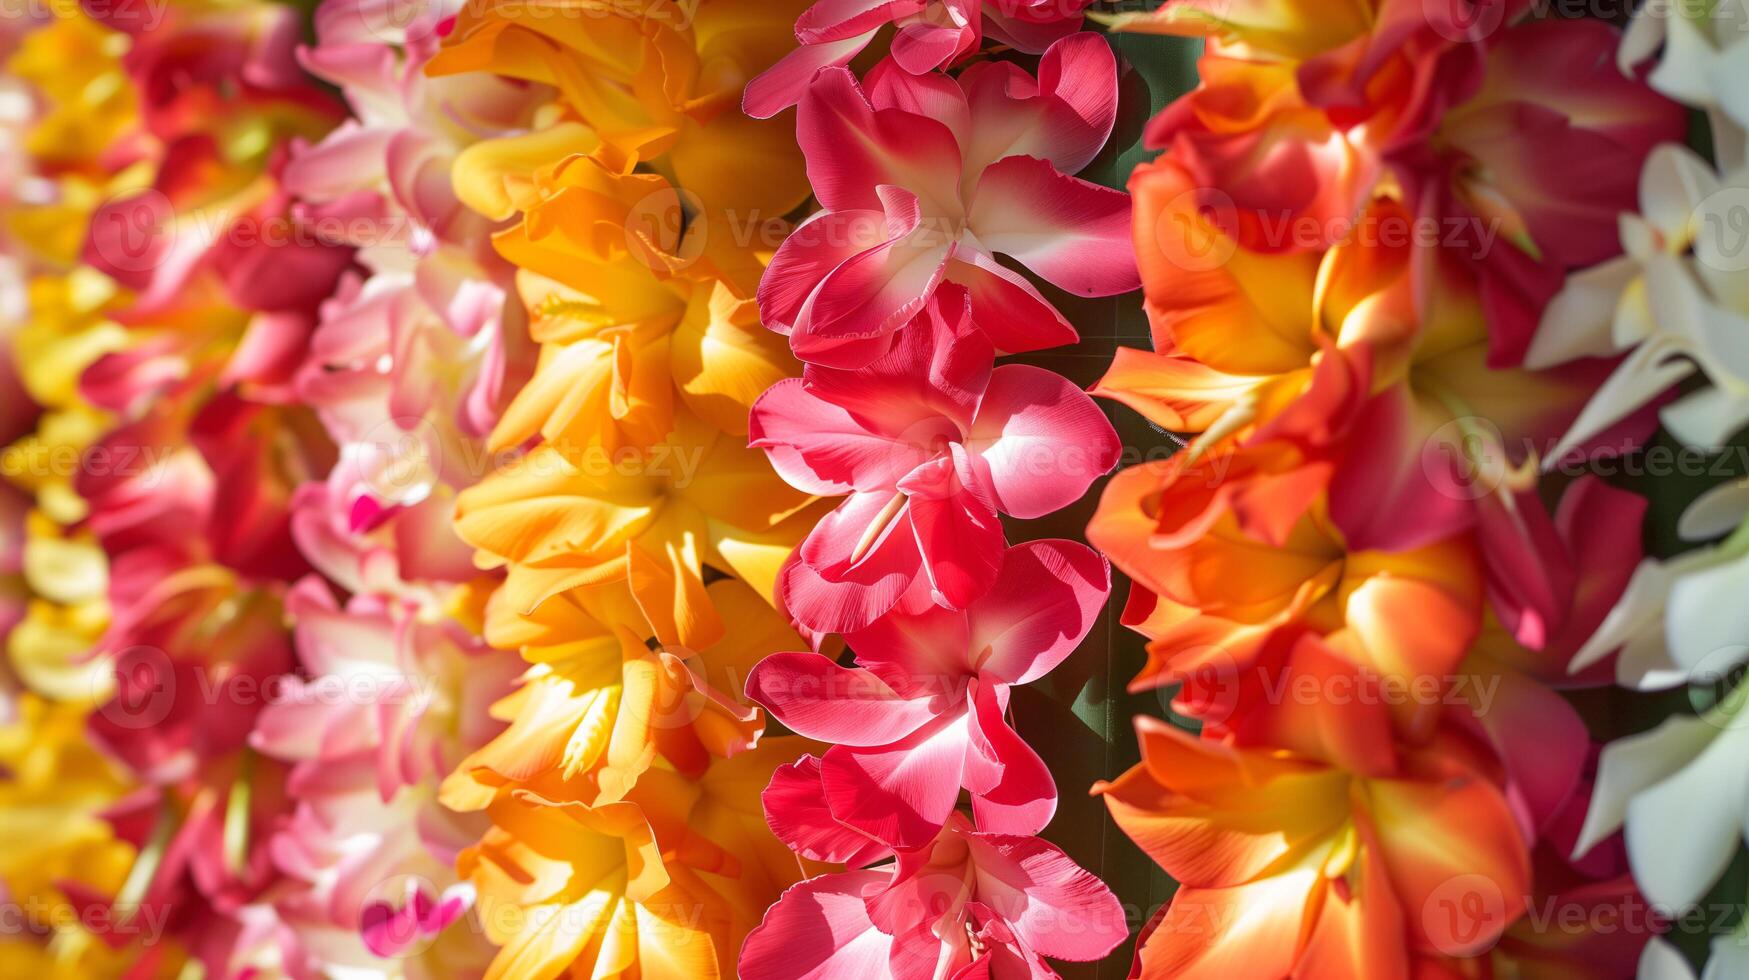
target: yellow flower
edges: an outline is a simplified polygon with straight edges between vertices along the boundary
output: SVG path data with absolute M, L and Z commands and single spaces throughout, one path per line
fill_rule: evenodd
M 444 801 L 455 809 L 479 809 L 501 788 L 531 790 L 546 798 L 597 804 L 625 797 L 638 778 L 656 764 L 696 777 L 704 773 L 714 759 L 732 758 L 754 747 L 763 725 L 762 713 L 744 697 L 743 682 L 755 663 L 773 651 L 806 648 L 802 641 L 764 600 L 742 582 L 721 578 L 705 589 L 722 622 L 713 640 L 701 649 L 682 646 L 666 610 L 640 611 L 624 583 L 573 589 L 525 612 L 509 605 L 507 592 L 497 593 L 489 610 L 485 635 L 496 647 L 521 647 L 531 666 L 520 689 L 495 706 L 494 715 L 512 723 L 502 734 L 461 763 L 444 786 Z
M 485 71 L 553 86 L 566 110 L 622 159 L 651 164 L 703 201 L 707 210 L 735 210 L 777 219 L 801 204 L 809 194 L 801 153 L 796 149 L 791 119 L 753 120 L 738 112 L 740 93 L 748 81 L 793 47 L 793 23 L 807 2 L 792 0 L 764 3 L 661 0 L 486 0 L 466 5 L 427 70 L 432 75 Z
M 800 863 L 765 832 L 756 797 L 743 791 L 807 749 L 805 741 L 787 737 L 715 766 L 695 783 L 665 768 L 647 771 L 626 799 L 593 807 L 547 800 L 531 793 L 500 795 L 487 811 L 494 824 L 478 846 L 464 851 L 457 864 L 478 888 L 478 914 L 490 939 L 502 947 L 486 978 L 623 977 L 731 978 L 741 941 L 781 890 L 801 878 Z
M 531 610 L 558 593 L 587 584 L 626 580 L 642 607 L 672 618 L 679 642 L 694 649 L 705 647 L 720 629 L 720 620 L 704 588 L 706 565 L 739 576 L 770 602 L 778 569 L 818 516 L 813 498 L 790 487 L 773 473 L 763 453 L 747 448 L 742 439 L 717 432 L 682 410 L 670 437 L 646 452 L 590 453 L 576 463 L 550 445 L 542 445 L 460 494 L 457 511 L 458 534 L 481 551 L 484 565 L 507 566 L 506 601 L 519 610 Z
M 507 409 L 490 442 L 494 451 L 521 446 L 537 433 L 571 457 L 594 448 L 650 447 L 673 429 L 675 393 L 691 412 L 728 434 L 745 435 L 750 404 L 764 389 L 799 370 L 782 337 L 762 328 L 753 295 L 762 267 L 756 253 L 733 242 L 728 220 L 685 215 L 682 196 L 660 175 L 614 172 L 595 157 L 571 157 L 543 176 L 523 222 L 497 236 L 498 250 L 520 268 L 519 289 L 530 314 L 530 334 L 544 346 L 536 373 Z
M 100 964 L 121 965 L 81 927 L 61 883 L 73 881 L 99 894 L 114 894 L 123 884 L 134 861 L 135 847 L 117 838 L 99 812 L 119 799 L 128 788 L 113 765 L 86 741 L 85 707 L 53 702 L 25 693 L 11 705 L 14 716 L 0 731 L 0 841 L 0 878 L 11 906 L 26 918 L 30 931 L 42 934 L 42 945 L 22 941 L 0 944 L 0 972 L 9 975 L 43 975 L 13 971 L 14 965 L 37 964 L 51 967 L 48 975 L 102 975 L 120 971 L 99 968 Z M 81 965 L 94 971 L 79 973 Z

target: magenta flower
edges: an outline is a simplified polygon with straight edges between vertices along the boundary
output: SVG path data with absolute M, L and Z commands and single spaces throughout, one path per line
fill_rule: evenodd
M 794 732 L 832 744 L 821 760 L 824 797 L 832 819 L 895 848 L 917 848 L 932 840 L 952 813 L 962 787 L 970 792 L 979 826 L 995 831 L 1031 836 L 1045 827 L 1056 809 L 1056 790 L 1046 766 L 1005 721 L 1010 686 L 1037 680 L 1067 657 L 1091 628 L 1109 592 L 1110 572 L 1105 560 L 1087 547 L 1066 541 L 1036 541 L 1008 549 L 994 587 L 962 611 L 933 608 L 919 615 L 890 614 L 846 638 L 857 653 L 857 669 L 846 668 L 817 653 L 779 653 L 765 659 L 748 675 L 747 692 Z
M 1004 254 L 1055 285 L 1075 294 L 1102 297 L 1138 289 L 1128 194 L 1068 176 L 1085 167 L 1101 149 L 1113 125 L 1117 103 L 1116 62 L 1102 38 L 1083 32 L 1054 43 L 1042 58 L 1037 80 L 1012 64 L 992 61 L 973 65 L 956 78 L 911 75 L 887 60 L 869 72 L 865 91 L 846 68 L 822 70 L 801 102 L 797 125 L 810 179 L 823 210 L 786 238 L 761 281 L 757 300 L 767 326 L 790 335 L 793 351 L 805 361 L 854 368 L 875 359 L 944 282 L 958 283 L 970 293 L 976 322 L 1004 353 L 1036 350 L 1075 342 L 1076 331 L 1027 279 L 996 261 Z
M 848 65 L 888 23 L 897 27 L 890 46 L 894 62 L 913 75 L 944 68 L 977 49 L 984 34 L 1021 51 L 1035 55 L 1066 35 L 1080 29 L 1089 0 L 871 0 L 820 0 L 801 15 L 794 28 L 800 46 L 750 83 L 742 100 L 746 114 L 765 119 L 797 103 L 819 70 Z
M 792 616 L 809 630 L 826 633 L 861 629 L 900 604 L 916 613 L 933 604 L 961 610 L 988 590 L 1002 562 L 1005 539 L 998 514 L 1034 519 L 1069 505 L 1115 464 L 1121 448 L 1109 423 L 1087 394 L 1051 371 L 1024 365 L 994 367 L 991 341 L 971 327 L 967 293 L 945 289 L 901 335 L 893 350 L 863 370 L 851 371 L 808 365 L 802 378 L 781 381 L 754 403 L 750 423 L 751 444 L 765 449 L 783 479 L 804 492 L 850 498 L 819 523 L 781 574 L 781 587 Z
M 899 853 L 890 865 L 812 878 L 789 888 L 746 939 L 738 966 L 743 980 L 834 980 L 844 977 L 970 980 L 1010 980 L 1057 977 L 1042 957 L 1084 962 L 1099 960 L 1128 936 L 1122 907 L 1106 886 L 1052 845 L 1036 837 L 977 832 L 961 814 L 921 849 Z M 802 781 L 814 760 L 806 758 L 778 775 Z

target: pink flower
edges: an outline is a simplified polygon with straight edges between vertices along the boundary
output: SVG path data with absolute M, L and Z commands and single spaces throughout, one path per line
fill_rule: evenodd
M 1080 33 L 1053 44 L 1043 57 L 1037 80 L 1008 62 L 984 62 L 966 69 L 957 80 L 940 75 L 913 76 L 887 60 L 869 72 L 865 91 L 846 68 L 823 70 L 803 98 L 798 115 L 798 135 L 822 212 L 803 224 L 779 248 L 759 287 L 758 300 L 766 325 L 790 335 L 793 351 L 805 361 L 852 368 L 884 353 L 896 333 L 945 281 L 968 289 L 978 324 L 1005 353 L 1038 350 L 1076 341 L 1076 331 L 1026 279 L 997 262 L 996 254 L 1007 255 L 1051 283 L 1082 296 L 1125 293 L 1139 286 L 1131 242 L 1129 195 L 1071 177 L 1097 155 L 1113 127 L 1117 100 L 1115 61 L 1098 35 Z
M 803 492 L 850 497 L 816 527 L 781 574 L 781 588 L 792 616 L 809 630 L 824 633 L 861 629 L 902 602 L 913 613 L 934 604 L 961 610 L 991 588 L 1002 562 L 1005 540 L 999 513 L 1030 520 L 1069 505 L 1115 464 L 1121 447 L 1109 423 L 1087 395 L 1054 372 L 1022 364 L 994 367 L 991 341 L 971 327 L 967 292 L 944 290 L 901 335 L 892 351 L 860 371 L 809 365 L 802 376 L 773 385 L 753 406 L 750 424 L 751 445 L 765 449 L 780 476 Z
M 797 19 L 795 34 L 801 45 L 747 85 L 742 110 L 756 118 L 767 118 L 797 103 L 820 69 L 848 65 L 887 23 L 897 27 L 890 46 L 894 62 L 910 74 L 922 74 L 946 67 L 978 48 L 984 33 L 1022 52 L 1038 54 L 1054 42 L 1079 29 L 1089 0 L 901 0 L 819 0 Z
M 917 615 L 890 614 L 848 637 L 860 666 L 849 670 L 816 653 L 779 653 L 765 659 L 749 674 L 747 692 L 797 734 L 832 743 L 821 762 L 825 801 L 833 819 L 894 847 L 915 848 L 928 843 L 948 819 L 963 787 L 970 792 L 979 826 L 1006 833 L 1034 835 L 1047 825 L 1057 805 L 1055 786 L 1043 763 L 1005 721 L 1010 687 L 1041 678 L 1070 654 L 1092 626 L 1109 592 L 1110 570 L 1104 559 L 1084 546 L 1065 541 L 1037 541 L 1008 549 L 995 584 L 983 597 L 957 613 L 937 607 Z
M 976 832 L 963 816 L 958 816 L 922 849 L 898 854 L 894 862 L 883 867 L 821 876 L 790 887 L 748 936 L 738 966 L 744 980 L 826 980 L 847 977 L 910 980 L 989 978 L 1055 978 L 1043 956 L 1086 963 L 1103 957 L 1129 934 L 1121 906 L 1106 886 L 1049 843 L 1033 837 Z M 811 757 L 787 769 L 805 776 Z

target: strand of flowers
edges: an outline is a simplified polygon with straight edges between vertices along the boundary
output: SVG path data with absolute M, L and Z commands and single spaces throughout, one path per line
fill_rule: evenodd
M 1117 435 L 1087 395 L 1044 368 L 994 363 L 996 354 L 1040 350 L 1076 341 L 1076 330 L 999 253 L 1075 294 L 1109 295 L 1133 290 L 1126 195 L 1073 178 L 1104 146 L 1117 115 L 1117 63 L 1101 37 L 1079 32 L 1081 8 L 1021 4 L 1019 16 L 930 4 L 810 8 L 795 24 L 800 47 L 748 87 L 744 107 L 757 116 L 797 104 L 796 128 L 820 210 L 780 245 L 759 286 L 760 314 L 807 364 L 800 378 L 777 383 L 753 405 L 750 437 L 793 488 L 841 501 L 804 541 L 779 578 L 781 605 L 817 641 L 839 634 L 855 654 L 855 666 L 841 666 L 829 646 L 772 655 L 755 667 L 746 689 L 787 728 L 830 745 L 777 771 L 764 794 L 764 813 L 780 839 L 806 860 L 846 866 L 789 888 L 747 940 L 738 965 L 742 978 L 1054 976 L 1044 958 L 1098 961 L 1129 933 L 1120 905 L 1101 881 L 1037 836 L 1055 813 L 1056 789 L 1047 768 L 1006 719 L 1011 687 L 1040 679 L 1072 653 L 1091 628 L 1110 590 L 1109 565 L 1084 545 L 1051 539 L 1008 546 L 1000 517 L 1039 518 L 1073 502 L 1118 459 Z M 1041 57 L 1036 75 L 979 51 L 985 30 Z M 891 53 L 858 79 L 846 65 L 892 20 Z
M 102 551 L 78 525 L 85 514 L 68 466 L 100 432 L 104 416 L 77 395 L 76 372 L 117 338 L 94 314 L 111 296 L 88 270 L 73 269 L 77 244 L 63 230 L 79 225 L 112 174 L 97 162 L 111 135 L 129 124 L 132 106 L 125 90 L 106 86 L 120 70 L 92 23 L 67 11 L 39 21 L 7 20 L 0 49 L 15 82 L 4 94 L 10 108 L 29 107 L 5 120 L 0 162 L 10 223 L 0 247 L 0 444 L 7 443 L 0 461 L 0 629 L 6 655 L 0 676 L 0 800 L 11 838 L 28 844 L 0 858 L 0 896 L 18 915 L 0 943 L 0 971 L 48 978 L 119 974 L 122 963 L 101 941 L 61 913 L 68 908 L 67 880 L 118 888 L 132 863 L 135 848 L 115 835 L 100 813 L 130 789 L 124 775 L 85 738 L 86 717 L 109 686 L 109 665 L 80 658 L 104 629 L 106 566 Z M 36 158 L 45 143 L 57 144 L 53 160 Z
M 1708 116 L 1712 160 L 1676 142 L 1657 146 L 1640 176 L 1638 213 L 1624 213 L 1619 229 L 1622 257 L 1575 274 L 1550 306 L 1526 361 L 1533 366 L 1555 365 L 1580 357 L 1625 355 L 1562 440 L 1565 450 L 1625 418 L 1655 407 L 1664 429 L 1689 451 L 1719 454 L 1749 422 L 1743 395 L 1749 364 L 1736 340 L 1749 326 L 1749 266 L 1744 233 L 1749 230 L 1749 109 L 1743 59 L 1749 52 L 1741 32 L 1749 7 L 1730 1 L 1694 11 L 1649 4 L 1634 20 L 1618 54 L 1622 72 L 1634 73 L 1663 49 L 1647 80 L 1656 90 Z M 1677 921 L 1692 914 L 1720 882 L 1743 841 L 1745 802 L 1732 788 L 1743 784 L 1743 710 L 1749 686 L 1731 682 L 1745 659 L 1741 615 L 1749 505 L 1740 476 L 1708 490 L 1685 509 L 1677 529 L 1692 551 L 1642 563 L 1616 606 L 1573 661 L 1573 670 L 1603 669 L 1622 687 L 1640 691 L 1686 690 L 1699 712 L 1671 717 L 1650 731 L 1615 741 L 1604 748 L 1575 858 L 1624 845 L 1636 882 L 1654 906 Z M 1733 976 L 1749 970 L 1749 922 L 1738 922 L 1730 932 L 1713 936 L 1703 976 Z M 1645 949 L 1638 976 L 1652 980 L 1694 978 L 1695 969 L 1675 946 L 1659 938 Z M 1724 905 L 1741 907 L 1742 895 L 1725 895 Z
M 752 399 L 796 368 L 781 340 L 760 328 L 753 292 L 767 257 L 756 234 L 788 231 L 784 218 L 808 196 L 801 161 L 780 123 L 756 122 L 734 111 L 741 86 L 770 64 L 796 10 L 754 1 L 539 4 L 474 2 L 436 28 L 443 41 L 424 68 L 431 80 L 466 87 L 494 77 L 543 92 L 525 131 L 474 144 L 452 163 L 457 198 L 502 228 L 493 245 L 508 263 L 539 359 L 486 440 L 485 479 L 459 493 L 455 528 L 483 566 L 503 570 L 483 609 L 485 639 L 528 662 L 518 689 L 493 709 L 510 726 L 459 764 L 440 788 L 445 805 L 484 816 L 485 832 L 458 856 L 487 939 L 499 949 L 485 976 L 735 976 L 734 957 L 762 911 L 804 872 L 801 861 L 773 839 L 759 813 L 757 791 L 808 747 L 797 737 L 766 737 L 764 715 L 744 700 L 746 673 L 766 653 L 803 645 L 774 607 L 777 569 L 825 510 L 810 494 L 788 489 L 745 441 Z
M 130 179 L 96 209 L 84 234 L 81 261 L 114 285 L 118 297 L 105 314 L 128 337 L 125 346 L 97 358 L 78 378 L 82 393 L 116 420 L 83 458 L 74 487 L 91 505 L 86 525 L 108 556 L 111 620 L 95 651 L 115 665 L 115 693 L 89 720 L 89 738 L 143 787 L 105 813 L 117 834 L 139 850 L 119 888 L 83 887 L 72 897 L 82 919 L 138 972 L 177 970 L 185 960 L 216 976 L 280 963 L 272 899 L 284 882 L 275 858 L 275 830 L 290 811 L 286 768 L 249 745 L 253 727 L 297 666 L 285 613 L 293 585 L 311 571 L 290 535 L 292 497 L 300 484 L 330 469 L 333 449 L 313 414 L 298 402 L 295 381 L 320 304 L 354 256 L 335 242 L 289 240 L 291 198 L 282 181 L 289 140 L 320 137 L 339 121 L 342 110 L 295 63 L 302 22 L 294 9 L 271 4 L 189 3 L 155 15 L 132 8 L 90 9 L 124 51 L 121 65 L 141 107 L 139 123 L 112 150 L 130 161 Z
M 8 973 L 43 977 L 119 975 L 126 962 L 82 925 L 60 913 L 69 907 L 68 881 L 103 891 L 121 888 L 136 855 L 132 845 L 115 834 L 101 813 L 130 790 L 124 774 L 86 738 L 86 716 L 112 689 L 112 665 L 85 655 L 105 629 L 107 560 L 83 522 L 88 507 L 73 487 L 74 465 L 109 423 L 108 415 L 80 397 L 77 377 L 98 356 L 125 343 L 121 330 L 104 319 L 117 291 L 103 277 L 79 265 L 80 234 L 95 206 L 126 178 L 126 161 L 107 151 L 138 123 L 134 95 L 123 74 L 117 37 L 67 4 L 10 17 L 0 27 L 0 57 L 6 58 L 5 119 L 0 125 L 0 181 L 9 222 L 0 239 L 0 443 L 8 443 L 0 460 L 0 635 L 5 642 L 3 723 L 0 727 L 0 801 L 12 839 L 27 843 L 0 859 L 0 895 L 19 915 L 0 944 L 0 965 Z
M 1153 718 L 1137 719 L 1143 764 L 1098 787 L 1117 823 L 1180 884 L 1139 940 L 1140 977 L 1427 976 L 1512 975 L 1549 966 L 1610 975 L 1650 937 L 1649 929 L 1553 930 L 1525 911 L 1551 902 L 1589 910 L 1639 900 L 1615 852 L 1571 860 L 1593 747 L 1584 723 L 1554 688 L 1600 681 L 1568 670 L 1641 556 L 1635 535 L 1592 535 L 1592 528 L 1638 528 L 1645 502 L 1588 476 L 1570 484 L 1552 515 L 1544 506 L 1537 468 L 1612 366 L 1595 357 L 1541 372 L 1522 366 L 1543 310 L 1569 272 L 1609 258 L 1616 214 L 1631 204 L 1631 178 L 1656 142 L 1682 137 L 1683 112 L 1610 64 L 1619 34 L 1601 22 L 1527 18 L 1527 3 L 1227 4 L 1172 0 L 1153 13 L 1115 18 L 1120 28 L 1207 37 L 1199 86 L 1150 122 L 1146 143 L 1166 153 L 1135 172 L 1136 242 L 1156 350 L 1122 351 L 1096 390 L 1195 440 L 1172 460 L 1124 471 L 1109 486 L 1088 536 L 1135 580 L 1124 621 L 1148 637 L 1149 664 L 1131 686 L 1177 690 L 1172 707 L 1202 727 L 1200 736 Z M 1624 412 L 1580 434 L 1589 447 L 1619 451 L 1647 432 L 1647 417 Z

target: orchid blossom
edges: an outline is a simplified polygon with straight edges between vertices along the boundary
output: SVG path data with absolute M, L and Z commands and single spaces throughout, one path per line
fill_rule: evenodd
M 1008 364 L 993 368 L 991 341 L 971 325 L 971 299 L 963 289 L 943 289 L 899 337 L 891 352 L 859 371 L 809 365 L 801 378 L 778 383 L 753 408 L 751 437 L 790 485 L 810 494 L 850 497 L 811 532 L 783 573 L 782 587 L 789 612 L 807 628 L 825 633 L 863 629 L 897 606 L 916 613 L 933 604 L 962 610 L 990 589 L 1001 567 L 1006 540 L 997 516 L 1041 517 L 1070 503 L 1113 466 L 1119 450 L 1114 431 L 1090 399 L 1060 376 L 1036 367 Z
M 798 103 L 820 69 L 845 67 L 872 43 L 877 33 L 890 23 L 895 29 L 890 45 L 893 61 L 910 74 L 921 75 L 946 68 L 977 50 L 985 35 L 1031 55 L 1043 52 L 1050 44 L 1079 29 L 1090 0 L 903 0 L 897 4 L 860 0 L 849 4 L 818 0 L 795 21 L 795 38 L 801 45 L 749 83 L 742 101 L 743 111 L 755 118 L 766 119 Z
M 1004 353 L 1031 351 L 1073 342 L 1077 332 L 1026 279 L 996 260 L 1007 255 L 1048 281 L 1079 296 L 1103 296 L 1131 291 L 1137 284 L 1128 241 L 1128 195 L 1072 177 L 1095 157 L 1111 132 L 1116 113 L 1117 75 L 1111 50 L 1094 34 L 1076 34 L 1057 42 L 1043 55 L 1037 79 L 1006 62 L 980 62 L 953 79 L 911 75 L 888 61 L 874 67 L 861 85 L 846 68 L 823 70 L 808 89 L 797 112 L 797 130 L 821 210 L 780 245 L 759 287 L 759 305 L 767 325 L 789 335 L 794 354 L 808 362 L 847 368 L 866 366 L 890 348 L 895 334 L 918 313 L 944 283 L 957 283 L 970 293 L 974 321 Z
M 938 835 L 880 867 L 819 876 L 788 889 L 748 939 L 740 961 L 740 975 L 751 980 L 824 980 L 847 976 L 904 979 L 934 976 L 1046 980 L 1055 976 L 1044 957 L 1086 962 L 1100 959 L 1128 935 L 1121 907 L 1106 887 L 1053 846 L 1035 837 L 976 831 L 963 815 L 953 814 Z M 795 784 L 800 792 L 811 778 L 818 799 L 818 763 L 809 757 L 780 773 L 773 786 Z M 795 832 L 789 843 L 856 834 L 825 822 Z
M 1056 806 L 1055 787 L 1042 762 L 1004 720 L 1010 687 L 1039 679 L 1069 655 L 1090 630 L 1109 590 L 1109 569 L 1097 555 L 1068 541 L 1040 541 L 1009 548 L 990 591 L 958 612 L 935 607 L 916 615 L 893 612 L 845 638 L 857 653 L 858 669 L 844 668 L 815 653 L 782 653 L 763 660 L 748 679 L 748 692 L 791 730 L 832 744 L 820 760 L 827 804 L 835 819 L 897 849 L 919 848 L 937 834 L 956 804 L 962 786 L 970 791 L 979 827 L 992 832 L 1027 835 L 1043 830 Z

